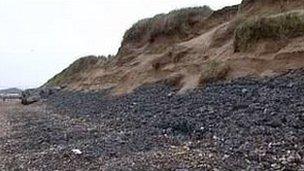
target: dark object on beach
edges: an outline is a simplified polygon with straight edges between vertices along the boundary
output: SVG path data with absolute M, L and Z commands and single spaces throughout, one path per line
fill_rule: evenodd
M 61 90 L 61 88 L 59 87 L 47 87 L 47 88 L 29 89 L 22 92 L 21 97 L 21 103 L 24 105 L 29 105 L 47 98 L 51 95 Z

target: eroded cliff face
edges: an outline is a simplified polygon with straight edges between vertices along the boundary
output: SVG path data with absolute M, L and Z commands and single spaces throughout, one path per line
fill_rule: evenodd
M 285 12 L 290 10 L 303 9 L 304 7 L 303 1 L 299 0 L 243 0 L 240 6 L 240 12 L 244 14 L 251 15 L 261 14 L 263 15 L 268 14 L 272 14 L 280 12 Z
M 93 62 L 79 72 L 64 71 L 55 77 L 62 79 L 59 83 L 53 79 L 47 84 L 64 84 L 71 89 L 84 90 L 108 88 L 112 87 L 115 94 L 127 93 L 144 84 L 163 82 L 176 86 L 183 92 L 209 82 L 220 80 L 229 80 L 250 75 L 260 77 L 279 74 L 287 70 L 300 68 L 304 67 L 304 15 L 302 9 L 304 10 L 303 1 L 299 0 L 244 0 L 242 4 L 224 8 L 218 11 L 212 11 L 206 7 L 177 11 L 172 12 L 166 15 L 159 15 L 151 19 L 142 20 L 127 31 L 118 54 L 109 60 L 98 59 L 102 62 Z

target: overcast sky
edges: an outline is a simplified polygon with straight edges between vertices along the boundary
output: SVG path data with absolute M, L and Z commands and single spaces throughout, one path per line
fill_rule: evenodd
M 208 5 L 213 9 L 218 9 L 230 5 L 238 4 L 242 0 L 227 0 L 223 1 L 213 0 L 0 0 L 0 88 L 15 87 L 26 88 L 39 86 L 44 83 L 50 78 L 65 68 L 77 58 L 88 55 L 101 55 L 116 54 L 121 42 L 124 32 L 134 23 L 140 19 L 154 16 L 155 14 L 168 12 L 174 9 L 186 7 Z

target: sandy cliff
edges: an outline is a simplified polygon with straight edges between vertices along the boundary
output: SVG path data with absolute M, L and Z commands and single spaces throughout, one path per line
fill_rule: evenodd
M 304 2 L 300 0 L 245 0 L 239 5 L 233 6 L 214 11 L 207 7 L 191 8 L 176 10 L 167 14 L 158 15 L 153 18 L 142 20 L 132 26 L 125 34 L 124 39 L 117 55 L 109 59 L 94 57 L 88 57 L 78 60 L 68 68 L 50 80 L 46 85 L 64 85 L 71 89 L 77 90 L 100 89 L 113 87 L 114 93 L 118 94 L 127 93 L 142 85 L 157 82 L 164 82 L 179 87 L 181 92 L 203 85 L 207 82 L 221 80 L 229 80 L 246 76 L 252 76 L 261 77 L 279 74 L 287 70 L 300 68 L 304 67 Z

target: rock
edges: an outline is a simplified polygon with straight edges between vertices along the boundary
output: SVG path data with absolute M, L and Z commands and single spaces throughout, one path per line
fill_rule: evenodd
M 172 92 L 171 92 L 166 96 L 171 97 L 176 93 Z
M 279 119 L 275 119 L 271 121 L 267 124 L 270 126 L 276 128 L 276 127 L 280 127 L 282 125 L 282 121 Z
M 222 160 L 225 160 L 229 158 L 231 156 L 226 154 L 222 157 Z
M 290 83 L 286 86 L 289 88 L 290 88 L 294 87 L 294 83 Z
M 252 170 L 272 170 L 277 169 L 302 170 L 304 163 L 303 156 L 303 110 L 304 92 L 302 88 L 304 80 L 304 73 L 296 75 L 276 77 L 270 81 L 264 80 L 242 79 L 227 83 L 208 84 L 206 87 L 193 90 L 181 95 L 175 96 L 170 94 L 176 89 L 163 85 L 148 85 L 141 87 L 129 94 L 111 99 L 105 91 L 95 92 L 72 92 L 62 91 L 50 96 L 47 100 L 53 110 L 60 111 L 69 118 L 78 118 L 84 119 L 85 125 L 93 125 L 99 128 L 94 131 L 87 131 L 85 144 L 81 145 L 83 136 L 79 135 L 79 130 L 67 133 L 78 143 L 72 145 L 86 151 L 85 155 L 94 154 L 97 158 L 101 158 L 110 166 L 110 170 L 125 169 L 130 167 L 130 170 L 149 170 L 152 165 L 156 168 L 167 168 L 171 170 L 188 168 L 202 170 L 207 170 L 228 168 L 230 170 L 239 170 L 248 168 Z M 162 149 L 162 155 L 151 159 L 151 152 Z M 286 88 L 289 79 L 293 79 L 294 87 Z M 140 150 L 140 155 L 133 153 Z M 143 164 L 142 161 L 150 161 Z M 106 125 L 100 127 L 101 123 Z M 130 165 L 136 161 L 134 166 Z M 170 150 L 165 150 L 171 146 Z M 115 157 L 115 163 L 112 162 Z M 179 163 L 188 165 L 179 165 Z
M 60 91 L 61 89 L 61 87 L 42 87 L 44 88 L 32 89 L 28 89 L 22 92 L 21 95 L 21 103 L 24 105 L 29 105 L 42 100 L 42 99 L 46 99 L 50 96 Z
M 73 149 L 72 152 L 77 155 L 81 155 L 83 153 L 78 149 Z
M 243 88 L 242 91 L 243 94 L 247 93 L 249 91 L 245 88 Z
M 47 98 L 48 96 L 52 95 L 61 90 L 61 87 L 49 87 L 45 88 L 41 88 L 39 91 L 40 96 L 43 97 Z
M 283 167 L 279 164 L 275 163 L 270 165 L 272 166 L 271 167 L 276 170 L 281 169 Z
M 189 169 L 183 169 L 185 168 L 181 169 L 177 169 L 174 171 L 189 171 Z
M 38 95 L 33 95 L 27 98 L 27 103 L 29 104 L 40 101 L 41 99 L 42 98 Z
M 300 163 L 302 159 L 301 160 L 301 156 L 297 153 L 292 153 L 292 154 L 288 156 L 286 160 L 290 163 Z
M 24 105 L 28 105 L 39 101 L 40 99 L 41 101 L 41 96 L 40 96 L 38 91 L 34 89 L 29 89 L 24 91 L 23 91 L 21 95 L 21 103 Z

